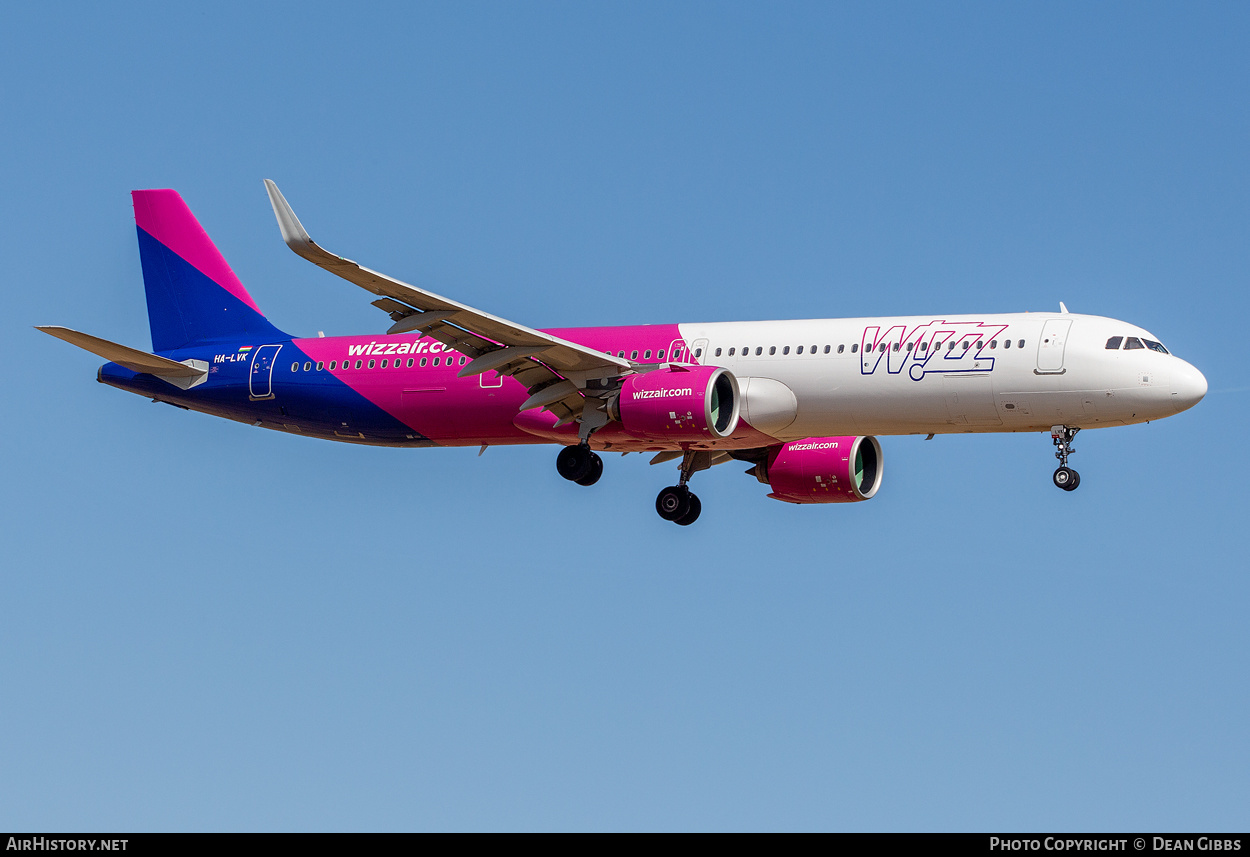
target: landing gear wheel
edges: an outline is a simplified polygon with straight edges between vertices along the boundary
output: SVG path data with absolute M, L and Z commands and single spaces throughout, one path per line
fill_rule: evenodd
M 591 468 L 590 472 L 581 478 L 575 480 L 576 483 L 583 486 L 590 486 L 595 484 L 601 477 L 604 470 L 604 466 L 602 458 L 592 451 L 590 454 Z
M 1073 491 L 1079 486 L 1080 482 L 1079 474 L 1068 466 L 1068 457 L 1075 451 L 1071 443 L 1081 428 L 1063 425 L 1054 425 L 1051 430 L 1052 441 L 1056 449 L 1055 456 L 1060 463 L 1053 476 L 1053 481 L 1056 486 L 1067 491 Z
M 1053 475 L 1053 481 L 1056 486 L 1067 491 L 1073 491 L 1079 486 L 1080 480 L 1079 474 L 1074 470 L 1066 466 L 1062 466 L 1057 468 Z
M 695 522 L 698 518 L 701 512 L 701 503 L 696 495 L 689 493 L 689 508 L 687 512 L 679 518 L 675 519 L 675 523 L 681 526 L 687 526 Z
M 670 486 L 662 490 L 657 497 L 656 504 L 656 509 L 661 518 L 670 521 L 676 521 L 688 514 L 692 506 L 691 500 L 693 496 L 685 486 Z
M 599 457 L 586 446 L 579 445 L 565 447 L 558 455 L 556 465 L 558 473 L 567 480 L 577 482 L 591 475 L 595 470 L 594 460 Z M 600 460 L 600 469 L 603 464 Z

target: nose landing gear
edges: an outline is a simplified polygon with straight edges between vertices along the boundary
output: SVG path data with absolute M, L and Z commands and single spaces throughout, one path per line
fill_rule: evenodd
M 576 446 L 565 447 L 558 455 L 556 464 L 558 473 L 564 478 L 586 487 L 595 484 L 602 477 L 604 466 L 601 457 L 589 448 L 587 444 L 583 443 Z
M 1074 491 L 1080 485 L 1080 476 L 1075 470 L 1067 466 L 1067 457 L 1075 452 L 1071 444 L 1080 428 L 1058 425 L 1052 427 L 1052 441 L 1056 448 L 1055 456 L 1060 462 L 1060 467 L 1056 469 L 1053 475 L 1053 481 L 1056 486 L 1067 491 Z

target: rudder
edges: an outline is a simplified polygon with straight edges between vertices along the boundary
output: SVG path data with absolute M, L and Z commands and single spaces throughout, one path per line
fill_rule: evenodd
M 267 320 L 178 193 L 169 189 L 132 191 L 153 348 L 154 352 L 171 351 L 196 342 L 244 338 L 289 339 Z

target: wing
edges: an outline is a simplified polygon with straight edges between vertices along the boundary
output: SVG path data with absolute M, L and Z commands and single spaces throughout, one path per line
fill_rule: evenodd
M 265 185 L 286 245 L 303 258 L 381 297 L 372 303 L 390 314 L 395 323 L 386 332 L 393 334 L 416 331 L 431 337 L 468 356 L 471 361 L 457 373 L 462 377 L 490 371 L 516 378 L 531 393 L 521 409 L 540 407 L 553 411 L 564 423 L 579 418 L 585 407 L 587 382 L 604 381 L 632 372 L 631 362 L 525 327 L 372 270 L 322 249 L 310 237 L 275 184 L 266 178 Z

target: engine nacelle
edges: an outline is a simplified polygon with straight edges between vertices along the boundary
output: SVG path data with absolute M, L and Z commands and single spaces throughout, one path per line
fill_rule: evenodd
M 624 380 L 619 398 L 610 412 L 630 434 L 650 439 L 684 442 L 708 441 L 728 437 L 739 425 L 740 397 L 737 381 L 731 373 L 723 368 L 706 366 L 670 366 L 642 374 L 629 376 Z
M 773 490 L 769 497 L 786 502 L 801 504 L 852 502 L 870 499 L 878 491 L 883 473 L 883 454 L 876 437 L 813 437 L 783 444 L 769 450 L 767 462 L 757 466 L 756 473 L 763 467 L 762 481 L 767 481 Z

